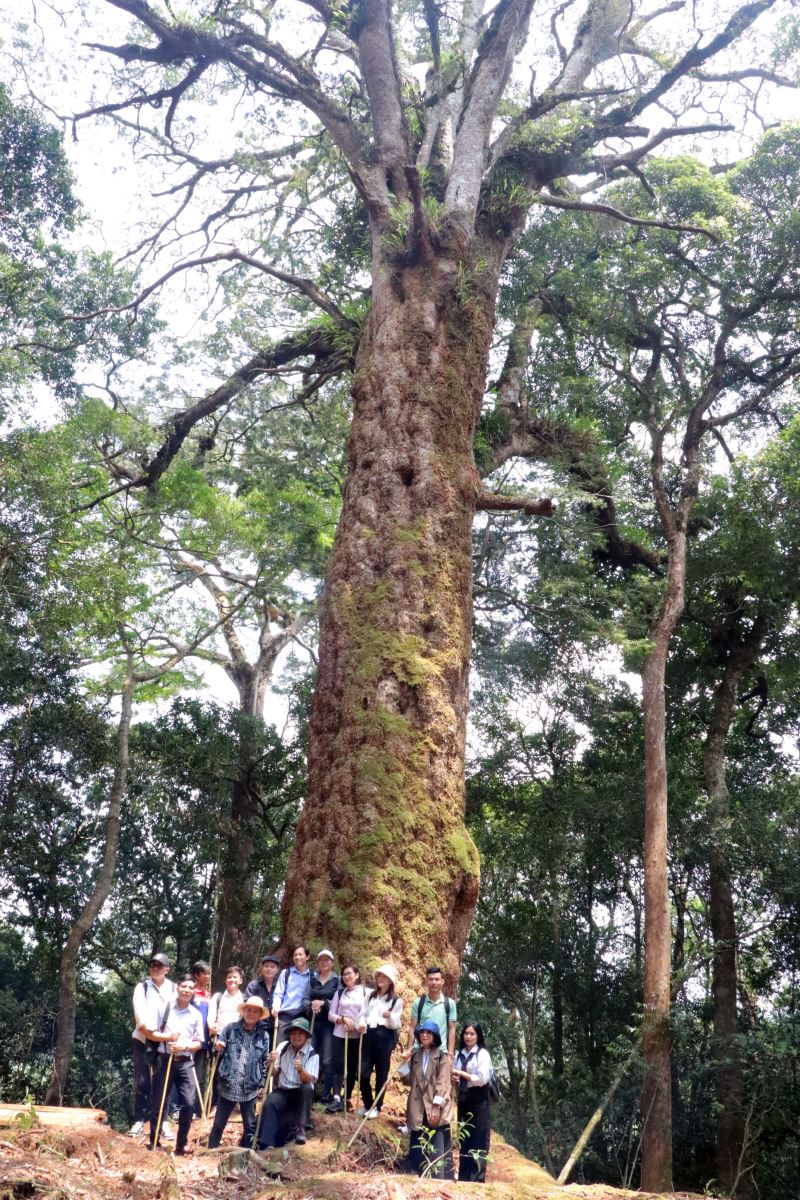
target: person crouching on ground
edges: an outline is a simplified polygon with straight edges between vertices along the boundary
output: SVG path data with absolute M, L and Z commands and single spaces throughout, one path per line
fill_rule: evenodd
M 217 1037 L 214 1051 L 221 1055 L 217 1069 L 218 1095 L 215 1117 L 208 1141 L 209 1150 L 218 1147 L 228 1121 L 237 1104 L 240 1108 L 243 1130 L 239 1146 L 250 1147 L 256 1127 L 255 1109 L 257 1097 L 264 1085 L 270 1048 L 270 1038 L 263 1019 L 267 1010 L 260 996 L 250 996 L 239 1006 L 240 1018 L 234 1023 L 228 1024 Z
M 452 1152 L 450 1126 L 454 1116 L 454 1106 L 451 1094 L 452 1070 L 450 1057 L 441 1047 L 441 1033 L 436 1021 L 426 1021 L 415 1027 L 419 1048 L 406 1051 L 405 1058 L 410 1059 L 409 1087 L 406 1122 L 410 1131 L 409 1166 L 419 1174 L 427 1174 L 433 1178 L 452 1178 Z
M 150 1124 L 150 1149 L 159 1148 L 158 1122 L 166 1097 L 168 1082 L 173 1086 L 179 1107 L 178 1126 L 175 1155 L 185 1155 L 193 1153 L 187 1147 L 188 1136 L 191 1125 L 196 1094 L 194 1067 L 194 1055 L 202 1046 L 204 1033 L 202 1016 L 192 1003 L 195 986 L 193 977 L 185 977 L 178 985 L 176 1001 L 158 1028 L 147 1028 L 146 1033 L 149 1039 L 160 1043 L 154 1080 Z
M 258 1150 L 265 1150 L 281 1146 L 293 1139 L 298 1145 L 306 1142 L 305 1127 L 310 1115 L 314 1092 L 314 1085 L 319 1075 L 319 1057 L 312 1046 L 309 1021 L 297 1017 L 288 1027 L 288 1041 L 281 1042 L 268 1058 L 273 1068 L 274 1088 L 266 1098 L 262 1110 Z

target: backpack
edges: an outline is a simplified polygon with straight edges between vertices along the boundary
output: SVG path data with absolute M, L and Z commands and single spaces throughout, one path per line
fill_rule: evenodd
M 426 1003 L 432 1006 L 438 1002 L 431 1002 L 426 993 L 421 993 L 419 999 L 419 1003 L 417 1015 L 417 1026 L 423 1022 L 423 1011 Z M 444 1004 L 446 1024 L 449 1027 L 451 1004 L 450 998 L 444 995 L 442 998 Z
M 488 1096 L 491 1103 L 499 1101 L 501 1095 L 499 1079 L 493 1067 L 491 1073 L 488 1085 Z

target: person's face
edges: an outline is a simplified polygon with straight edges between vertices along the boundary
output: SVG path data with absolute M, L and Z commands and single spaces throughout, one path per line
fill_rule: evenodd
M 229 993 L 233 994 L 240 988 L 243 981 L 241 975 L 235 971 L 227 974 L 226 977 L 226 988 Z
M 318 972 L 325 977 L 331 973 L 333 962 L 326 954 L 317 959 Z
M 384 974 L 378 971 L 375 976 L 375 983 L 377 990 L 381 993 L 387 991 L 390 983 L 389 978 Z
M 198 972 L 195 976 L 195 980 L 196 988 L 203 990 L 207 990 L 211 982 L 211 974 L 210 969 L 206 971 Z
M 419 1039 L 421 1047 L 425 1050 L 429 1050 L 432 1048 L 434 1040 L 434 1036 L 430 1031 L 424 1030 L 419 1033 Z
M 262 1014 L 261 1005 L 247 1005 L 242 1008 L 242 1015 L 245 1027 L 249 1030 L 253 1029 L 258 1022 Z
M 443 985 L 443 978 L 441 972 L 433 972 L 427 976 L 427 982 L 428 990 L 431 995 L 436 995 L 441 992 Z
M 151 980 L 158 986 L 163 982 L 169 972 L 169 968 L 156 961 L 152 961 L 149 965 L 149 972 Z
M 302 1049 L 307 1039 L 307 1035 L 302 1029 L 290 1029 L 290 1041 L 293 1049 L 297 1051 Z
M 470 1049 L 476 1045 L 478 1038 L 476 1030 L 471 1026 L 466 1026 L 463 1032 L 463 1041 L 466 1048 Z
M 355 986 L 357 979 L 357 975 L 355 971 L 352 967 L 347 967 L 342 974 L 342 983 L 348 988 Z
M 178 986 L 178 1000 L 181 1007 L 186 1007 L 191 1001 L 194 995 L 195 989 L 195 982 L 183 981 Z
M 262 977 L 267 985 L 270 987 L 278 972 L 278 965 L 275 963 L 270 961 L 262 964 L 261 971 Z
M 293 952 L 292 958 L 294 966 L 299 972 L 303 972 L 306 970 L 309 958 L 308 955 L 303 947 L 297 947 Z

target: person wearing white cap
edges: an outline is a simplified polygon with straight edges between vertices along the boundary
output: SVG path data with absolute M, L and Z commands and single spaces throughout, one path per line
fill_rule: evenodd
M 144 1123 L 149 1117 L 152 1104 L 152 1078 L 156 1063 L 157 1042 L 147 1039 L 146 1030 L 149 1025 L 157 1028 L 175 1000 L 175 985 L 167 978 L 171 965 L 169 958 L 162 952 L 152 954 L 149 963 L 149 978 L 136 985 L 132 997 L 135 1029 L 132 1034 L 132 1042 L 134 1069 L 134 1122 L 129 1131 L 130 1136 L 137 1137 L 144 1132 Z M 174 1136 L 166 1120 L 162 1132 L 166 1140 L 171 1140 Z
M 320 1059 L 321 1092 L 320 1103 L 327 1104 L 332 1098 L 333 1066 L 333 1027 L 328 1018 L 330 1003 L 340 985 L 339 977 L 333 970 L 334 955 L 330 949 L 322 948 L 317 955 L 317 967 L 311 978 L 310 989 L 310 1002 L 312 1017 L 312 1043 Z
M 217 1074 L 219 1083 L 216 1113 L 208 1142 L 209 1149 L 219 1146 L 226 1125 L 237 1104 L 240 1108 L 243 1130 L 240 1146 L 249 1148 L 253 1139 L 256 1123 L 255 1110 L 258 1093 L 264 1084 L 270 1047 L 270 1037 L 264 1020 L 267 1010 L 260 996 L 248 996 L 239 1006 L 240 1019 L 227 1025 L 217 1037 L 214 1051 L 221 1054 Z
M 394 994 L 397 983 L 397 971 L 392 963 L 383 963 L 374 972 L 375 989 L 365 993 L 365 999 L 357 1024 L 358 1030 L 364 1033 L 361 1076 L 359 1081 L 363 1107 L 359 1112 L 366 1113 L 367 1119 L 375 1119 L 379 1114 L 383 1099 L 382 1091 L 389 1074 L 391 1055 L 398 1041 L 402 1014 L 403 1000 Z M 379 1097 L 375 1105 L 371 1082 L 373 1068 L 375 1073 L 375 1097 Z

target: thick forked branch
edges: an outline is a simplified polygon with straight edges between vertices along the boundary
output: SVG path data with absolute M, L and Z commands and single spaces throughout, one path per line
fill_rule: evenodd
M 478 494 L 476 501 L 476 511 L 506 512 L 519 511 L 526 515 L 550 517 L 554 511 L 553 501 L 550 497 L 536 498 L 500 494 L 482 490 Z
M 364 0 L 353 32 L 356 38 L 363 75 L 369 97 L 374 139 L 379 160 L 389 174 L 392 191 L 403 198 L 406 190 L 403 167 L 410 159 L 410 145 L 404 115 L 401 91 L 401 81 L 395 50 L 391 18 L 391 0 Z
M 445 196 L 445 209 L 456 225 L 467 235 L 471 233 L 476 216 L 481 182 L 486 164 L 490 133 L 499 102 L 506 87 L 516 53 L 528 26 L 533 0 L 500 0 L 493 14 L 491 23 L 479 48 L 477 58 L 466 85 L 464 103 L 454 148 L 453 167 Z

